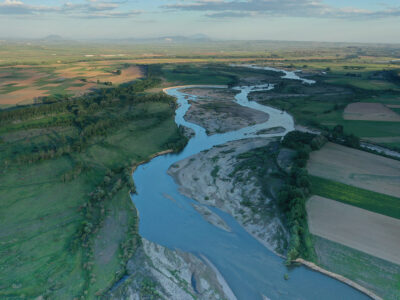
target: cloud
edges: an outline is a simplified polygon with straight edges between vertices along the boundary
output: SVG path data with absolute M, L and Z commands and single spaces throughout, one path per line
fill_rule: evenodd
M 224 0 L 198 0 L 196 1 L 185 1 L 162 6 L 164 9 L 175 10 L 194 11 L 205 12 L 205 16 L 214 18 L 223 17 L 245 17 L 257 15 L 301 17 L 320 17 L 343 18 L 370 17 L 378 18 L 389 17 L 395 17 L 400 16 L 400 6 L 388 8 L 384 10 L 374 11 L 349 7 L 339 8 L 328 5 L 319 0 L 234 0 L 230 1 Z
M 126 3 L 119 1 L 110 1 L 88 0 L 81 3 L 77 3 L 67 2 L 62 5 L 56 6 L 29 5 L 19 0 L 4 0 L 0 5 L 0 15 L 32 15 L 57 14 L 80 18 L 126 18 L 138 15 L 142 12 L 141 11 L 135 10 L 124 10 L 120 9 L 121 4 Z
M 13 0 L 6 0 L 2 3 L 0 3 L 0 14 L 3 15 L 26 15 L 38 13 L 43 12 L 53 12 L 57 10 L 57 8 L 46 6 L 37 6 L 27 5 L 22 2 L 23 1 Z

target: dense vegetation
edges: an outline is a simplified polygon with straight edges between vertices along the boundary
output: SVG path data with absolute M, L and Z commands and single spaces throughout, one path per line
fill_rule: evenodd
M 282 253 L 286 253 L 287 257 L 287 263 L 289 264 L 298 257 L 302 257 L 309 260 L 314 260 L 315 256 L 310 234 L 308 230 L 307 215 L 305 203 L 311 192 L 311 184 L 310 177 L 305 169 L 310 151 L 320 149 L 326 141 L 326 137 L 294 131 L 287 134 L 281 143 L 272 143 L 268 146 L 255 149 L 241 154 L 237 156 L 238 162 L 230 175 L 231 177 L 235 176 L 236 180 L 241 180 L 241 172 L 245 170 L 250 170 L 250 174 L 256 178 L 261 190 L 266 197 L 273 199 L 277 198 L 277 205 L 283 216 L 284 223 L 290 234 L 289 244 L 283 249 L 277 249 Z M 256 213 L 260 215 L 270 217 L 269 211 L 277 208 L 267 204 L 263 199 L 257 202 L 252 199 L 243 199 L 242 204 L 248 206 Z M 277 158 L 282 147 L 293 149 L 293 154 L 286 154 L 291 166 L 289 169 L 282 169 L 277 162 Z
M 244 193 L 242 195 L 241 205 L 245 206 L 251 209 L 252 213 L 261 217 L 261 219 L 270 220 L 276 216 L 277 206 L 275 199 L 284 182 L 285 174 L 281 171 L 277 161 L 277 157 L 281 149 L 279 141 L 276 140 L 263 147 L 253 149 L 247 152 L 242 153 L 236 156 L 237 162 L 233 170 L 229 175 L 236 182 L 244 183 L 255 180 L 255 185 L 260 187 L 261 191 L 263 197 L 257 197 L 249 196 Z M 278 229 L 273 232 L 269 232 L 276 243 L 277 248 L 275 249 L 278 253 L 285 254 L 287 249 L 287 241 L 284 232 Z M 287 160 L 290 161 L 290 154 Z M 221 154 L 225 153 L 222 150 Z
M 168 149 L 180 150 L 187 142 L 174 122 L 175 99 L 163 94 L 145 94 L 144 90 L 158 84 L 160 80 L 150 77 L 131 84 L 101 90 L 80 98 L 46 98 L 41 104 L 8 110 L 0 111 L 0 190 L 2 227 L 0 231 L 0 279 L 1 285 L 0 298 L 13 299 L 43 297 L 52 299 L 79 298 L 92 298 L 108 289 L 114 282 L 123 276 L 126 261 L 132 256 L 140 241 L 137 228 L 138 222 L 136 212 L 128 193 L 135 190 L 131 177 L 132 167 L 160 151 Z
M 395 197 L 366 190 L 344 184 L 327 179 L 313 176 L 310 176 L 312 187 L 312 194 L 317 195 L 342 202 L 348 204 L 381 214 L 400 219 L 400 199 Z
M 299 257 L 309 260 L 314 260 L 315 256 L 310 234 L 308 229 L 307 214 L 305 203 L 309 196 L 311 191 L 311 182 L 307 171 L 305 167 L 311 151 L 319 149 L 323 145 L 325 141 L 324 137 L 308 133 L 303 133 L 298 131 L 294 131 L 287 134 L 282 141 L 283 146 L 296 150 L 296 155 L 293 161 L 293 165 L 286 179 L 286 183 L 282 188 L 279 194 L 278 203 L 280 208 L 285 216 L 286 224 L 289 230 L 290 236 L 289 246 L 287 254 L 287 262 L 289 263 Z

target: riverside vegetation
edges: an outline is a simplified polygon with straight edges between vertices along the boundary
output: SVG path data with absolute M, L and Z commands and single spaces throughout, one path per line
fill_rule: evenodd
M 237 156 L 238 163 L 230 176 L 235 176 L 244 170 L 248 170 L 255 175 L 262 192 L 266 198 L 277 199 L 277 206 L 282 216 L 282 220 L 289 233 L 289 240 L 284 249 L 274 249 L 277 251 L 286 255 L 288 265 L 292 264 L 295 259 L 301 257 L 308 260 L 316 261 L 311 235 L 308 230 L 306 206 L 304 205 L 311 193 L 311 179 L 307 172 L 306 165 L 311 151 L 320 149 L 325 143 L 328 140 L 323 136 L 298 131 L 294 131 L 287 134 L 282 141 L 280 145 L 276 143 L 266 147 L 257 148 L 241 154 Z M 263 201 L 257 204 L 250 201 L 243 200 L 242 205 L 247 206 L 261 213 L 266 209 L 262 205 Z M 277 160 L 282 148 L 291 149 L 284 160 L 287 162 L 282 165 Z M 271 175 L 269 170 L 274 168 L 276 165 L 276 169 Z
M 160 81 L 149 75 L 145 79 L 117 87 L 100 90 L 79 98 L 44 98 L 41 104 L 0 111 L 0 191 L 2 227 L 0 231 L 0 298 L 32 298 L 40 296 L 47 298 L 91 298 L 104 292 L 117 280 L 123 276 L 126 263 L 140 245 L 137 214 L 129 196 L 135 189 L 131 175 L 132 167 L 160 151 L 169 149 L 180 150 L 186 143 L 186 139 L 174 122 L 175 100 L 164 94 L 147 94 L 143 91 L 154 86 Z

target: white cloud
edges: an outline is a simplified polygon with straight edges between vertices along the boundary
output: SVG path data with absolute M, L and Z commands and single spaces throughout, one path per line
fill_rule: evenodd
M 163 6 L 163 8 L 174 10 L 196 11 L 205 12 L 208 17 L 244 17 L 258 15 L 284 16 L 299 17 L 324 17 L 341 18 L 372 17 L 379 18 L 389 16 L 400 16 L 400 7 L 393 7 L 382 10 L 376 11 L 354 8 L 350 7 L 338 8 L 327 5 L 320 0 L 235 0 L 231 1 L 221 0 L 199 0 L 195 1 L 185 1 Z
M 62 5 L 54 6 L 32 5 L 26 4 L 19 0 L 4 0 L 0 5 L 0 15 L 30 15 L 59 14 L 65 15 L 73 17 L 86 18 L 125 18 L 134 16 L 140 14 L 142 11 L 132 10 L 124 10 L 120 9 L 120 5 L 124 2 L 91 0 L 80 3 L 67 2 Z

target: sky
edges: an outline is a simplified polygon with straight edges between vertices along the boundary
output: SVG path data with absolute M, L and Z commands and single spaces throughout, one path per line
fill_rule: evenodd
M 0 38 L 40 38 L 50 35 L 58 35 L 70 39 L 100 39 L 141 38 L 167 36 L 204 34 L 214 39 L 316 41 L 400 43 L 400 0 L 67 0 L 0 0 Z

